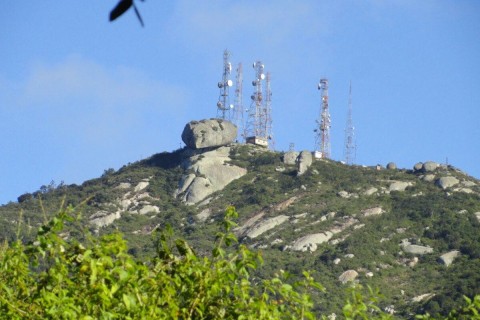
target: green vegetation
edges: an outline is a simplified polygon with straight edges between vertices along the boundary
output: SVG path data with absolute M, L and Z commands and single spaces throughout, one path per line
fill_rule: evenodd
M 217 233 L 214 248 L 209 256 L 198 256 L 186 241 L 173 237 L 173 230 L 169 228 L 157 234 L 155 244 L 156 256 L 148 263 L 140 261 L 128 253 L 127 244 L 120 233 L 114 233 L 97 238 L 88 235 L 84 244 L 72 238 L 64 239 L 62 235 L 65 224 L 76 224 L 75 210 L 71 208 L 61 210 L 46 224 L 41 227 L 34 241 L 25 245 L 20 241 L 0 246 L 0 319 L 315 319 L 311 295 L 323 291 L 323 287 L 312 278 L 308 272 L 303 271 L 303 281 L 293 283 L 286 272 L 282 271 L 271 279 L 256 279 L 250 275 L 262 262 L 261 255 L 237 244 L 237 239 L 230 230 L 237 225 L 231 220 L 238 217 L 234 207 L 228 207 L 223 223 L 224 232 Z M 380 294 L 369 289 L 368 299 L 361 295 L 361 287 L 352 289 L 350 296 L 342 309 L 345 319 L 392 319 L 391 315 L 382 311 L 377 305 Z M 472 299 L 465 298 L 466 306 L 450 313 L 448 319 L 480 319 L 480 295 Z M 429 315 L 416 316 L 420 319 L 434 319 Z
M 100 178 L 87 181 L 80 185 L 48 184 L 37 191 L 20 196 L 18 202 L 0 207 L 0 240 L 9 243 L 9 248 L 36 242 L 36 230 L 54 217 L 49 214 L 61 206 L 62 201 L 77 208 L 83 213 L 76 222 L 67 222 L 61 236 L 77 241 L 87 248 L 121 233 L 121 240 L 129 244 L 121 253 L 148 269 L 158 257 L 158 249 L 151 240 L 171 224 L 180 238 L 186 241 L 197 257 L 212 257 L 212 249 L 215 245 L 226 207 L 233 205 L 239 213 L 238 223 L 241 227 L 251 218 L 259 216 L 264 220 L 281 215 L 288 216 L 287 221 L 253 239 L 237 232 L 240 244 L 251 250 L 259 250 L 264 261 L 262 268 L 248 269 L 250 280 L 256 284 L 266 279 L 280 278 L 290 284 L 304 281 L 303 270 L 310 270 L 314 281 L 323 285 L 326 292 L 308 291 L 313 303 L 310 310 L 316 315 L 340 314 L 347 300 L 354 301 L 348 290 L 350 284 L 341 284 L 337 277 L 347 270 L 356 270 L 359 274 L 355 282 L 364 288 L 380 288 L 383 298 L 374 303 L 382 310 L 394 305 L 394 316 L 403 319 L 413 319 L 415 314 L 429 314 L 436 318 L 448 317 L 450 311 L 465 303 L 464 296 L 473 297 L 479 294 L 480 282 L 480 224 L 474 213 L 480 211 L 480 182 L 450 167 L 442 167 L 435 173 L 436 177 L 447 175 L 454 176 L 460 181 L 475 181 L 472 193 L 444 190 L 421 178 L 421 174 L 406 170 L 380 170 L 357 166 L 348 166 L 332 161 L 315 161 L 304 175 L 297 177 L 295 166 L 284 165 L 281 160 L 282 154 L 245 145 L 233 146 L 230 155 L 231 163 L 246 168 L 248 173 L 211 196 L 205 205 L 187 206 L 172 196 L 184 172 L 181 164 L 185 159 L 184 150 L 160 153 L 145 160 L 127 165 L 118 170 L 107 169 Z M 290 250 L 289 246 L 302 236 L 331 230 L 349 219 L 355 219 L 355 224 L 334 235 L 330 241 L 319 245 L 315 251 L 299 252 Z M 418 255 L 404 252 L 399 245 L 403 240 L 433 248 L 433 253 Z M 100 212 L 119 213 L 120 217 L 102 228 L 91 223 L 91 216 Z M 438 261 L 441 254 L 456 249 L 461 253 L 448 268 Z M 410 182 L 410 186 L 403 191 L 387 191 L 392 181 Z M 364 217 L 361 211 L 380 206 L 385 213 L 377 216 Z M 143 201 L 158 208 L 159 212 L 138 213 Z M 121 201 L 138 197 L 138 203 L 125 208 L 120 206 Z M 367 289 L 357 290 L 356 294 L 372 298 Z M 135 187 L 147 180 L 149 185 L 140 191 L 135 191 Z M 235 245 L 225 250 L 230 254 L 240 247 Z M 290 276 L 288 280 L 282 279 L 280 269 Z M 426 299 L 414 301 L 414 297 L 426 295 Z M 371 188 L 378 190 L 369 195 L 364 193 Z M 201 212 L 208 212 L 205 218 L 199 218 Z M 348 193 L 349 197 L 340 196 L 341 191 Z M 414 258 L 419 261 L 410 265 Z
M 165 319 L 313 319 L 315 315 L 311 311 L 312 303 L 309 293 L 312 289 L 321 290 L 321 286 L 306 272 L 303 282 L 290 284 L 285 274 L 266 280 L 253 279 L 250 275 L 250 270 L 256 269 L 262 257 L 241 245 L 232 250 L 227 249 L 238 242 L 230 230 L 236 225 L 231 219 L 237 215 L 234 209 L 229 207 L 223 223 L 226 232 L 219 232 L 210 256 L 198 256 L 186 241 L 173 238 L 170 227 L 158 234 L 155 244 L 156 256 L 148 263 L 139 261 L 129 254 L 126 242 L 120 233 L 114 233 L 97 238 L 88 236 L 85 245 L 74 239 L 63 239 L 61 235 L 65 223 L 74 223 L 73 209 L 62 210 L 47 224 L 41 227 L 34 241 L 26 245 L 17 240 L 12 245 L 4 244 L 0 249 L 0 318 L 14 319 Z

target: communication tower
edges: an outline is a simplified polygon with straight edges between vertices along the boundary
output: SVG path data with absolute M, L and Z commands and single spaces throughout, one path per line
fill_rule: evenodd
M 264 66 L 260 60 L 253 63 L 253 67 L 255 70 L 255 80 L 251 81 L 255 89 L 251 97 L 252 101 L 249 109 L 247 110 L 248 114 L 245 133 L 246 142 L 267 147 L 269 145 L 268 140 L 272 138 L 271 133 L 271 126 L 272 122 L 271 117 L 271 102 L 270 79 L 268 82 L 268 86 L 265 92 L 265 100 L 264 97 L 264 92 L 263 83 L 266 77 L 264 73 Z
M 233 117 L 232 122 L 237 126 L 238 132 L 238 136 L 242 136 L 243 141 L 245 138 L 245 134 L 244 132 L 245 128 L 244 119 L 243 112 L 244 114 L 243 103 L 243 98 L 242 94 L 243 90 L 243 70 L 242 63 L 239 63 L 236 70 L 236 77 L 235 98 L 233 112 Z
M 315 150 L 314 154 L 316 158 L 330 159 L 330 132 L 331 122 L 329 110 L 328 95 L 328 79 L 322 78 L 318 84 L 318 88 L 321 92 L 321 105 L 320 118 L 316 120 L 317 128 L 314 130 L 315 134 Z
M 352 116 L 352 100 L 351 81 L 350 83 L 349 91 L 348 110 L 347 121 L 345 131 L 345 143 L 344 156 L 346 164 L 350 165 L 355 162 L 356 154 L 356 145 L 354 128 Z
M 230 112 L 233 107 L 230 103 L 229 98 L 229 88 L 233 85 L 233 81 L 230 78 L 232 68 L 231 64 L 229 60 L 230 56 L 230 53 L 226 48 L 223 55 L 223 72 L 222 81 L 218 82 L 218 88 L 220 89 L 219 100 L 217 103 L 217 118 L 225 119 L 226 120 L 230 120 Z

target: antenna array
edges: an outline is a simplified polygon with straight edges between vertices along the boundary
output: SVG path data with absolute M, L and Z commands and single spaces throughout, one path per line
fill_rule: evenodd
M 253 67 L 255 70 L 255 80 L 251 81 L 255 89 L 251 97 L 252 101 L 250 108 L 246 111 L 248 112 L 245 134 L 246 142 L 249 143 L 268 147 L 268 140 L 272 138 L 271 130 L 272 126 L 271 113 L 271 100 L 270 79 L 270 75 L 268 74 L 268 79 L 265 91 L 265 100 L 263 93 L 264 86 L 263 83 L 266 78 L 264 71 L 264 66 L 260 60 L 253 63 Z
M 239 134 L 241 133 L 242 138 L 245 139 L 245 134 L 244 130 L 245 130 L 244 118 L 243 113 L 244 113 L 243 104 L 243 98 L 242 94 L 243 90 L 243 70 L 242 63 L 239 63 L 236 70 L 236 78 L 235 97 L 232 122 L 237 126 Z
M 228 120 L 230 119 L 230 112 L 233 107 L 230 103 L 229 98 L 229 88 L 233 85 L 233 81 L 230 78 L 232 67 L 229 61 L 230 53 L 226 48 L 223 55 L 223 72 L 222 81 L 218 82 L 218 88 L 220 89 L 219 100 L 217 103 L 217 118 Z
M 317 128 L 313 131 L 317 134 L 315 134 L 315 157 L 319 158 L 330 159 L 330 131 L 331 123 L 329 110 L 328 97 L 328 79 L 322 78 L 318 84 L 318 88 L 321 92 L 321 107 L 320 118 L 316 120 Z

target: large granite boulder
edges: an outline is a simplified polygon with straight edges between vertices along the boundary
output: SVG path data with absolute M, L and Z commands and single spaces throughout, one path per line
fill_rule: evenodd
M 253 239 L 283 223 L 289 219 L 289 217 L 285 215 L 281 215 L 274 217 L 264 220 L 259 223 L 255 225 L 246 232 L 246 237 Z
M 459 180 L 457 178 L 449 176 L 445 176 L 447 177 L 442 177 L 438 179 L 437 178 L 436 185 L 439 187 L 443 189 L 449 188 L 454 186 L 458 184 L 459 182 Z
M 428 161 L 424 163 L 423 164 L 422 168 L 423 172 L 434 172 L 439 166 L 439 164 L 435 162 L 432 161 Z
M 413 168 L 415 172 L 421 171 L 423 167 L 423 163 L 421 162 L 419 162 L 415 164 Z
M 411 182 L 399 181 L 395 181 L 391 183 L 389 187 L 389 191 L 405 191 L 407 187 L 412 186 L 412 184 Z
M 412 254 L 421 255 L 427 254 L 433 252 L 433 248 L 432 248 L 428 246 L 424 246 L 420 245 L 412 244 L 406 239 L 404 239 L 400 245 L 404 252 Z
M 193 149 L 199 149 L 203 148 L 225 146 L 235 141 L 237 134 L 237 127 L 232 123 L 228 121 L 220 119 L 208 119 L 210 120 L 193 121 L 189 122 L 185 127 L 182 134 L 182 139 L 186 146 Z
M 308 251 L 313 252 L 317 249 L 317 245 L 328 241 L 333 237 L 334 233 L 328 231 L 320 233 L 312 234 L 310 234 L 302 237 L 296 240 L 293 244 L 291 249 L 294 251 L 300 251 L 304 252 Z
M 297 171 L 297 175 L 301 175 L 305 173 L 311 165 L 313 161 L 313 157 L 311 152 L 306 150 L 302 151 L 301 151 L 297 159 L 298 170 Z
M 456 250 L 454 250 L 449 252 L 448 252 L 440 256 L 439 261 L 445 265 L 446 267 L 450 266 L 453 262 L 455 258 L 456 258 L 460 255 L 460 251 Z
M 343 284 L 354 281 L 357 278 L 358 274 L 355 270 L 347 270 L 339 276 L 338 280 Z
M 298 159 L 299 153 L 296 151 L 289 151 L 285 153 L 283 157 L 283 163 L 287 165 L 295 165 L 296 163 L 297 157 Z
M 387 169 L 391 170 L 395 170 L 397 169 L 397 165 L 393 162 L 389 162 L 386 167 Z

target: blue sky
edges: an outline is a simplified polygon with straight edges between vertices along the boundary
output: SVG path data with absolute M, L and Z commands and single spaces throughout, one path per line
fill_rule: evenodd
M 78 184 L 101 175 L 105 169 L 119 167 L 159 152 L 176 150 L 181 144 L 181 133 L 187 121 L 215 117 L 219 91 L 216 84 L 221 78 L 223 49 L 231 50 L 233 65 L 242 62 L 244 66 L 244 99 L 247 106 L 252 92 L 253 62 L 260 59 L 271 73 L 273 127 L 277 150 L 288 150 L 289 144 L 294 143 L 297 150 L 313 150 L 315 120 L 319 115 L 320 99 L 317 83 L 321 77 L 329 78 L 332 159 L 342 160 L 348 101 L 348 85 L 352 82 L 353 120 L 356 128 L 357 150 L 356 163 L 368 165 L 396 162 L 399 167 L 410 168 L 417 162 L 431 160 L 443 163 L 447 162 L 480 179 L 480 1 L 386 1 L 376 0 L 354 1 L 272 1 L 199 1 L 187 0 L 138 2 L 146 27 L 141 28 L 133 12 L 129 12 L 113 23 L 108 23 L 108 13 L 117 0 L 104 1 L 9 1 L 0 14 L 0 204 L 15 200 L 22 193 L 35 191 L 52 181 Z

